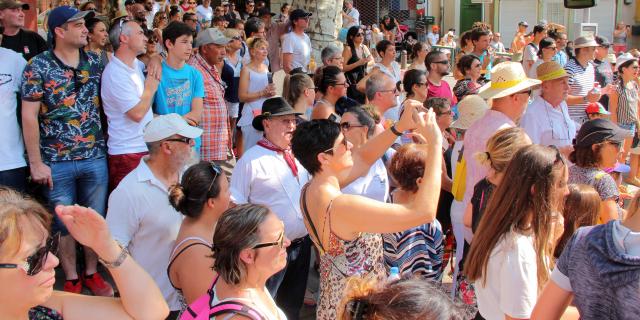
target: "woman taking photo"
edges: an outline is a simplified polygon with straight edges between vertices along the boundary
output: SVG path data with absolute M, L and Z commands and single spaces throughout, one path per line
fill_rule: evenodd
M 468 54 L 460 57 L 456 65 L 456 69 L 462 74 L 462 78 L 458 80 L 452 90 L 458 101 L 461 101 L 465 96 L 477 94 L 480 87 L 482 87 L 486 82 L 481 73 L 481 63 L 478 57 L 472 54 Z
M 637 192 L 629 208 L 629 216 L 624 220 L 614 220 L 601 225 L 580 228 L 567 243 L 551 275 L 551 279 L 542 292 L 534 309 L 531 319 L 560 319 L 570 303 L 576 307 L 581 319 L 636 319 L 640 313 L 639 283 L 640 271 L 638 264 L 640 257 L 640 194 Z
M 602 200 L 599 217 L 599 223 L 605 223 L 623 216 L 623 210 L 618 203 L 620 193 L 615 181 L 605 170 L 614 167 L 621 150 L 624 138 L 628 137 L 628 132 L 622 129 L 612 122 L 605 119 L 595 119 L 586 122 L 582 125 L 576 136 L 574 144 L 574 151 L 570 154 L 569 160 L 576 165 L 569 167 L 569 184 L 584 184 L 593 186 L 599 194 Z
M 311 114 L 311 119 L 327 119 L 331 117 L 339 121 L 339 117 L 336 112 L 336 102 L 342 97 L 346 96 L 349 85 L 344 73 L 337 66 L 327 66 L 319 69 L 315 75 L 315 84 L 317 89 L 322 96 L 316 103 Z
M 638 113 L 638 108 L 640 107 L 639 88 L 637 80 L 639 67 L 638 60 L 634 58 L 628 52 L 619 56 L 616 61 L 616 67 L 618 72 L 618 76 L 615 85 L 615 90 L 609 94 L 609 106 L 611 114 L 611 120 L 622 128 L 630 131 L 633 135 L 625 139 L 624 147 L 624 151 L 621 157 L 621 162 L 625 162 L 630 150 L 638 146 L 632 146 L 633 138 L 638 136 L 638 131 L 640 127 Z M 635 185 L 640 187 L 639 170 L 640 155 L 635 152 L 631 154 L 630 165 L 631 169 L 625 181 L 626 183 Z
M 239 89 L 238 92 L 239 100 L 244 103 L 243 110 L 237 125 L 241 131 L 242 141 L 238 149 L 244 152 L 256 144 L 262 137 L 262 133 L 253 128 L 252 124 L 253 118 L 261 113 L 263 103 L 265 99 L 275 95 L 275 85 L 269 82 L 269 74 L 268 67 L 262 62 L 267 58 L 268 50 L 268 42 L 262 38 L 253 38 L 247 40 L 250 57 L 250 63 L 243 65 L 240 75 Z
M 182 306 L 181 311 L 185 310 L 188 305 L 206 292 L 214 275 L 212 268 L 213 261 L 210 257 L 213 236 L 216 223 L 224 211 L 228 208 L 230 199 L 229 184 L 227 177 L 220 167 L 212 163 L 203 161 L 188 168 L 182 176 L 181 183 L 173 186 L 169 190 L 169 202 L 174 208 L 185 216 L 176 239 L 176 244 L 170 257 L 167 271 L 171 285 L 179 292 L 179 299 Z
M 108 63 L 110 59 L 112 54 L 106 51 L 106 45 L 109 37 L 107 25 L 100 18 L 93 17 L 86 20 L 86 27 L 89 33 L 87 37 L 88 43 L 85 47 L 85 51 L 95 53 L 101 57 L 101 60 L 104 67 Z
M 349 29 L 347 35 L 347 42 L 348 48 L 345 48 L 342 52 L 343 61 L 347 62 L 343 65 L 343 70 L 350 85 L 349 89 L 346 91 L 348 96 L 362 104 L 366 103 L 364 94 L 356 89 L 357 83 L 365 77 L 367 64 L 374 61 L 368 48 L 364 43 L 364 31 L 358 26 L 354 26 Z
M 429 47 L 426 43 L 422 42 L 416 42 L 412 47 L 410 58 L 412 59 L 412 62 L 406 70 L 411 70 L 415 69 L 420 70 L 426 73 L 427 71 L 426 67 L 425 62 L 426 57 L 429 51 Z
M 265 206 L 250 204 L 243 204 L 230 209 L 223 213 L 217 223 L 213 237 L 213 269 L 217 274 L 213 279 L 213 284 L 206 297 L 211 306 L 230 300 L 237 302 L 249 307 L 264 319 L 286 319 L 286 315 L 278 308 L 265 286 L 267 280 L 286 266 L 287 256 L 286 248 L 290 245 L 290 240 L 285 237 L 283 222 Z M 231 310 L 226 316 L 222 314 L 220 319 L 246 319 Z
M 389 180 L 386 167 L 383 158 L 378 158 L 375 162 L 364 176 L 360 177 L 342 189 L 342 193 L 349 194 L 360 195 L 382 202 L 387 202 L 389 195 Z M 375 121 L 371 115 L 366 110 L 361 107 L 353 107 L 343 114 L 340 125 L 341 130 L 347 140 L 353 145 L 355 151 L 365 145 L 374 134 L 375 128 Z
M 315 86 L 311 78 L 306 74 L 300 73 L 289 76 L 284 86 L 285 98 L 289 104 L 293 107 L 296 112 L 301 114 L 301 117 L 307 120 L 311 118 L 311 114 L 313 110 L 313 105 L 315 101 Z
M 510 180 L 499 185 L 492 196 L 474 238 L 463 270 L 470 281 L 475 281 L 475 290 L 480 315 L 486 319 L 494 319 L 529 318 L 538 296 L 538 290 L 544 286 L 549 278 L 549 263 L 552 258 L 552 232 L 559 216 L 558 212 L 568 192 L 567 185 L 567 167 L 559 151 L 555 148 L 538 145 L 530 145 L 518 151 L 506 169 L 505 175 Z
M 341 132 L 339 124 L 326 120 L 315 120 L 300 124 L 294 134 L 292 141 L 292 149 L 295 156 L 314 178 L 302 189 L 301 206 L 311 238 L 321 254 L 320 263 L 320 296 L 316 315 L 319 320 L 336 319 L 336 309 L 343 293 L 347 277 L 357 274 L 366 278 L 385 279 L 381 233 L 396 232 L 434 221 L 439 193 L 432 190 L 440 190 L 441 158 L 440 152 L 442 140 L 433 112 L 418 115 L 416 111 L 421 103 L 405 104 L 405 110 L 399 122 L 370 140 L 362 147 L 352 151 L 352 146 Z M 420 180 L 414 201 L 404 204 L 387 204 L 357 195 L 342 194 L 340 189 L 366 173 L 376 160 L 380 158 L 403 131 L 410 130 L 417 126 L 417 133 L 424 136 L 429 143 L 416 147 L 428 153 L 424 174 Z M 414 117 L 418 124 L 414 124 Z
M 24 197 L 11 189 L 0 187 L 0 279 L 3 289 L 0 293 L 0 318 L 5 319 L 56 320 L 105 319 L 164 319 L 169 313 L 168 307 L 159 289 L 153 280 L 111 236 L 105 220 L 92 209 L 76 206 L 57 206 L 55 211 L 67 228 L 74 239 L 95 251 L 111 274 L 120 294 L 120 298 L 95 297 L 64 292 L 53 290 L 55 279 L 55 267 L 60 263 L 56 256 L 59 234 L 50 236 L 51 213 L 35 201 Z

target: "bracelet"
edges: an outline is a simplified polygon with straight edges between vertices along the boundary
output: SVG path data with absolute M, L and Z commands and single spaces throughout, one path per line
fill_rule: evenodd
M 119 243 L 117 242 L 118 246 L 121 248 L 121 252 L 114 262 L 108 262 L 104 260 L 100 257 L 98 257 L 99 262 L 105 266 L 106 267 L 110 269 L 119 267 L 124 261 L 129 254 L 129 253 L 128 249 L 124 247 Z
M 390 128 L 391 132 L 397 136 L 402 136 L 403 133 L 397 130 L 396 127 L 395 122 Z

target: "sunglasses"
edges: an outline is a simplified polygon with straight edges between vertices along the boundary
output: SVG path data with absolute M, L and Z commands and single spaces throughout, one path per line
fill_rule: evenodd
M 19 268 L 24 269 L 28 276 L 33 276 L 39 273 L 46 262 L 49 253 L 56 255 L 58 250 L 58 246 L 60 237 L 60 233 L 57 233 L 47 239 L 45 246 L 40 248 L 33 254 L 26 258 L 25 262 L 22 264 L 0 264 L 0 269 L 12 269 Z
M 449 63 L 449 61 L 448 60 L 444 60 L 442 61 L 436 61 L 431 63 L 433 63 L 445 65 L 448 65 Z
M 178 138 L 166 139 L 163 141 L 168 141 L 181 142 L 187 144 L 192 144 L 190 143 L 194 140 L 191 138 L 184 137 L 182 138 Z
M 320 153 L 327 153 L 332 154 L 334 150 L 342 145 L 346 148 L 344 149 L 348 149 L 348 140 L 345 138 L 343 138 L 343 139 L 339 145 L 325 150 Z
M 522 91 L 514 93 L 514 95 L 519 94 L 528 94 L 526 95 L 531 96 L 532 92 L 532 89 L 530 89 L 526 91 Z
M 207 195 L 210 192 L 213 185 L 217 178 L 221 175 L 222 171 L 221 167 L 218 165 L 212 162 L 210 162 L 210 167 L 213 172 L 213 178 L 207 190 Z
M 364 33 L 357 33 L 356 36 L 364 36 Z
M 350 128 L 354 128 L 365 127 L 364 125 L 358 125 L 352 124 L 348 122 L 342 122 L 344 123 L 340 123 L 340 126 L 341 130 L 346 131 L 350 129 Z
M 440 116 L 445 115 L 453 116 L 454 114 L 455 113 L 451 110 L 446 110 L 448 111 L 437 113 L 436 111 L 436 116 Z
M 230 39 L 240 41 L 242 40 L 242 37 L 239 36 L 235 36 Z
M 276 242 L 262 243 L 256 245 L 251 249 L 256 249 L 273 246 L 278 246 L 281 250 L 284 246 L 284 238 L 285 240 L 284 232 L 281 232 L 279 237 L 277 241 Z
M 344 83 L 335 83 L 331 86 L 343 86 L 347 87 L 350 85 L 346 82 L 342 82 Z

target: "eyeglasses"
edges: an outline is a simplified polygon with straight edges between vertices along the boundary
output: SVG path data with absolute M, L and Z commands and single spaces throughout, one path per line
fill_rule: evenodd
M 428 84 L 425 82 L 419 82 L 414 85 L 420 86 L 424 86 Z
M 213 178 L 207 190 L 207 196 L 211 190 L 212 187 L 219 175 L 220 176 L 222 172 L 222 170 L 219 165 L 216 164 L 212 162 L 210 162 L 210 167 L 213 172 Z
M 331 148 L 325 150 L 320 153 L 327 153 L 332 154 L 334 150 L 342 145 L 346 148 L 344 149 L 348 149 L 348 140 L 345 138 L 344 137 L 340 144 Z
M 434 113 L 436 114 L 436 116 L 440 116 L 444 115 L 453 116 L 454 114 L 454 113 L 450 108 L 449 110 L 442 112 L 437 113 L 439 112 Z
M 240 41 L 242 40 L 242 37 L 239 36 L 235 36 L 230 39 Z
M 377 92 L 392 92 L 394 94 L 398 93 L 398 91 L 399 91 L 397 87 L 396 88 L 388 90 L 380 90 Z
M 191 144 L 193 140 L 192 138 L 182 137 L 184 138 L 178 138 L 166 139 L 163 141 L 168 141 L 181 142 L 187 144 Z
M 284 246 L 284 238 L 285 240 L 284 232 L 281 232 L 279 237 L 277 241 L 276 242 L 262 243 L 256 245 L 251 249 L 256 249 L 273 246 L 278 246 L 281 250 Z
M 531 96 L 532 94 L 532 89 L 530 89 L 526 91 L 522 91 L 514 93 L 513 95 L 522 94 L 528 94 L 526 95 Z
M 341 130 L 346 131 L 350 129 L 351 128 L 366 127 L 363 125 L 358 125 L 352 124 L 348 122 L 342 122 L 344 123 L 340 123 L 340 126 Z
M 0 269 L 9 269 L 22 268 L 26 272 L 28 276 L 33 276 L 39 273 L 46 262 L 49 253 L 57 254 L 59 241 L 60 237 L 60 233 L 57 233 L 52 236 L 48 238 L 46 243 L 44 247 L 39 248 L 35 253 L 26 258 L 25 262 L 21 264 L 0 264 Z
M 449 61 L 448 60 L 444 60 L 442 61 L 436 61 L 431 63 L 433 63 L 445 65 L 448 65 L 449 63 Z
M 364 33 L 357 33 L 356 36 L 364 36 Z
M 344 83 L 335 83 L 331 86 L 342 86 L 347 87 L 350 85 L 346 82 L 342 82 Z

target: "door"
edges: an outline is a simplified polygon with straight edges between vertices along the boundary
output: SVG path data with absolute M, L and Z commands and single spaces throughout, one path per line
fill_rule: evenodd
M 473 23 L 482 20 L 482 5 L 475 3 L 471 3 L 471 0 L 460 0 L 460 29 L 457 33 L 461 34 L 466 31 L 471 29 Z

